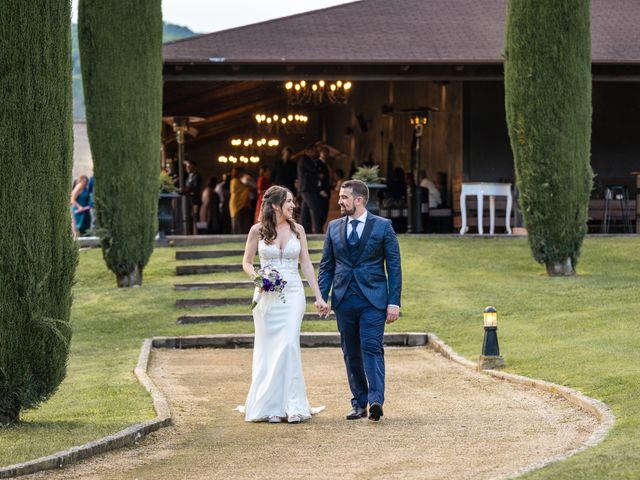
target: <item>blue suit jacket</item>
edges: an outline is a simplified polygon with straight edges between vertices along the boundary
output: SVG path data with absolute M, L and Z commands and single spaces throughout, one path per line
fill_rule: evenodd
M 400 306 L 402 282 L 400 252 L 396 234 L 392 227 L 391 221 L 367 212 L 367 217 L 357 250 L 353 256 L 347 242 L 347 216 L 331 221 L 326 234 L 319 274 L 319 285 L 323 300 L 328 301 L 329 291 L 333 285 L 331 301 L 333 308 L 337 307 L 343 298 L 350 281 L 356 281 L 362 292 L 375 307 L 385 309 L 391 304 Z

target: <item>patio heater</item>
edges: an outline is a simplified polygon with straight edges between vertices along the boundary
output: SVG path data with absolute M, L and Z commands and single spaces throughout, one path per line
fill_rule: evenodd
M 413 127 L 412 155 L 410 161 L 409 169 L 413 176 L 414 184 L 407 183 L 406 199 L 407 197 L 407 233 L 420 233 L 423 231 L 422 218 L 422 196 L 421 189 L 419 185 L 419 176 L 420 170 L 422 137 L 424 132 L 424 128 L 428 126 L 429 122 L 429 113 L 432 111 L 440 111 L 435 107 L 417 107 L 419 108 L 406 109 L 402 111 L 410 113 L 410 123 Z
M 185 182 L 184 165 L 184 151 L 185 135 L 188 133 L 193 136 L 197 136 L 198 130 L 192 127 L 191 124 L 201 122 L 205 120 L 204 118 L 191 116 L 176 116 L 172 117 L 164 117 L 163 120 L 170 125 L 175 133 L 175 139 L 178 146 L 178 169 L 180 196 L 178 200 L 179 204 L 180 218 L 180 234 L 187 235 L 188 221 L 189 216 L 188 211 L 187 199 L 184 193 Z

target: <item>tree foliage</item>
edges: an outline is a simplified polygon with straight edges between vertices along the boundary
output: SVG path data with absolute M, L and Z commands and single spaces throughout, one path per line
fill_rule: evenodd
M 505 62 L 506 115 L 524 218 L 533 255 L 538 262 L 546 264 L 549 274 L 573 275 L 583 239 L 587 231 L 588 200 L 592 185 L 592 171 L 590 165 L 591 107 L 591 56 L 589 0 L 508 0 L 507 5 Z
M 78 252 L 72 234 L 70 215 L 72 150 L 70 2 L 63 0 L 55 0 L 42 3 L 19 0 L 4 0 L 0 17 L 0 146 L 0 224 L 2 229 L 0 236 L 0 424 L 11 424 L 18 420 L 21 409 L 35 407 L 53 394 L 65 376 L 71 334 L 70 319 L 71 291 Z
M 141 285 L 143 270 L 151 255 L 157 228 L 157 210 L 159 186 L 159 166 L 162 99 L 162 18 L 160 0 L 150 0 L 133 2 L 122 0 L 81 0 L 79 4 L 79 17 L 78 30 L 83 82 L 86 105 L 87 128 L 94 164 L 96 211 L 104 258 L 108 267 L 116 274 L 118 286 Z

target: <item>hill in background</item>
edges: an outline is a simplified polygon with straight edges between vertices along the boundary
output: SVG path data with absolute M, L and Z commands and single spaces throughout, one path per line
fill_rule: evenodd
M 81 121 L 85 119 L 85 112 L 84 97 L 82 87 L 79 50 L 78 45 L 77 23 L 72 24 L 72 49 L 73 71 L 73 112 L 74 120 L 79 120 Z M 189 28 L 164 22 L 163 27 L 163 41 L 164 43 L 192 36 L 197 34 L 192 31 Z

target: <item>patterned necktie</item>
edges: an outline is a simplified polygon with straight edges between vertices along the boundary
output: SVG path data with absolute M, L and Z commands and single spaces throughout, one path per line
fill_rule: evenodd
M 354 246 L 358 244 L 359 240 L 359 237 L 357 231 L 357 227 L 360 222 L 359 220 L 354 219 L 350 221 L 352 228 L 351 232 L 348 238 L 348 242 L 350 246 Z

